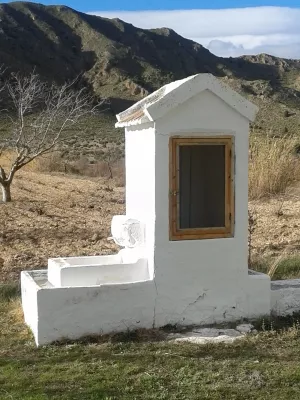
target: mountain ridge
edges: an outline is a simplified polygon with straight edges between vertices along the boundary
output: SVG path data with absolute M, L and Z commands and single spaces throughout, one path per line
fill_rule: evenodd
M 253 128 L 259 132 L 288 133 L 298 133 L 300 124 L 300 60 L 284 59 L 265 54 L 232 58 L 217 57 L 200 44 L 184 38 L 170 28 L 146 29 L 137 28 L 119 19 L 109 19 L 79 12 L 65 6 L 45 6 L 40 4 L 27 2 L 0 3 L 0 57 L 3 64 L 10 70 L 19 70 L 28 74 L 34 68 L 43 78 L 61 82 L 82 75 L 84 83 L 95 95 L 109 98 L 111 105 L 111 116 L 167 83 L 198 73 L 210 72 L 259 106 L 260 111 Z

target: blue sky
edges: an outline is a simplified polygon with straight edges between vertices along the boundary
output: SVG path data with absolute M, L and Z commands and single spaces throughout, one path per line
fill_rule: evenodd
M 132 0 L 128 1 L 122 0 L 112 0 L 108 1 L 90 0 L 40 0 L 35 2 L 49 5 L 60 4 L 66 5 L 81 11 L 87 11 L 101 10 L 105 11 L 114 10 L 157 10 L 188 9 L 209 9 L 232 8 L 247 7 L 270 6 L 300 7 L 300 0 L 213 0 L 209 1 L 205 0 L 152 0 L 148 1 L 144 0 Z

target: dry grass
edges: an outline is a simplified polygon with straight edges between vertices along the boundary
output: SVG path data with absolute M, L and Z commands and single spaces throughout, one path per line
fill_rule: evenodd
M 26 168 L 26 170 L 29 170 L 37 172 L 67 172 L 67 165 L 68 165 L 67 161 L 63 159 L 62 154 L 61 152 L 57 151 L 37 158 L 32 161 Z
M 300 247 L 300 185 L 297 183 L 294 187 L 289 187 L 285 194 L 263 199 L 250 201 L 249 207 L 255 218 L 255 225 L 252 237 L 251 250 L 252 257 L 251 268 L 267 273 L 274 279 L 283 279 L 300 278 L 300 259 L 299 255 Z
M 124 214 L 124 187 L 118 187 L 113 179 L 108 180 L 103 178 L 80 178 L 75 176 L 62 174 L 44 174 L 21 170 L 16 176 L 12 186 L 13 202 L 0 205 L 0 218 L 2 222 L 0 228 L 0 282 L 6 282 L 19 281 L 19 272 L 24 269 L 38 269 L 47 267 L 47 259 L 51 257 L 106 254 L 115 253 L 117 249 L 113 242 L 106 240 L 110 235 L 110 227 L 112 215 Z
M 282 261 L 285 260 L 288 255 L 288 249 L 287 249 L 279 255 L 272 263 L 268 270 L 268 274 L 272 280 L 272 277 L 273 279 L 275 275 L 278 271 L 280 267 Z
M 72 164 L 77 175 L 66 173 L 65 162 L 60 153 L 53 153 L 52 155 L 36 160 L 26 168 L 18 172 L 12 186 L 13 203 L 0 206 L 0 216 L 2 223 L 0 227 L 0 282 L 18 282 L 20 270 L 46 268 L 48 257 L 105 254 L 117 251 L 117 247 L 105 238 L 110 236 L 111 216 L 124 213 L 124 166 L 123 161 L 112 164 L 113 179 L 108 179 L 110 173 L 105 162 L 90 163 L 86 158 L 80 158 Z M 252 240 L 253 256 L 258 267 L 268 273 L 271 267 L 276 278 L 288 258 L 293 260 L 286 263 L 292 267 L 284 267 L 284 275 L 289 276 L 288 269 L 293 269 L 293 273 L 300 276 L 300 271 L 296 257 L 300 249 L 300 191 L 298 182 L 294 187 L 287 186 L 297 178 L 296 166 L 300 169 L 299 161 L 294 151 L 294 141 L 289 139 L 285 142 L 281 139 L 251 138 L 252 161 L 250 167 L 250 194 L 257 200 L 251 200 L 250 207 L 255 211 L 257 222 Z M 1 161 L 7 164 L 11 156 L 8 152 Z M 284 194 L 270 197 L 270 192 L 284 191 Z M 278 166 L 274 160 L 278 156 Z M 285 176 L 282 167 L 287 169 Z M 85 176 L 78 174 L 79 169 Z M 265 160 L 269 151 L 269 160 Z M 269 178 L 264 178 L 264 171 Z M 280 258 L 284 253 L 284 261 Z
M 269 257 L 277 257 L 284 252 L 291 255 L 299 253 L 300 247 L 300 188 L 295 188 L 295 192 L 299 192 L 299 196 L 293 195 L 286 195 L 286 199 L 283 203 L 281 198 L 273 198 L 271 199 L 251 201 L 249 206 L 256 216 L 256 225 L 252 240 L 253 249 L 255 254 L 263 254 Z M 277 213 L 280 208 L 280 214 Z
M 261 254 L 255 255 L 252 259 L 251 269 L 253 269 L 266 274 L 270 276 L 271 280 L 272 280 L 300 279 L 300 257 L 297 253 L 293 255 L 286 252 L 275 257 L 268 257 Z
M 299 139 L 291 137 L 272 138 L 264 135 L 257 136 L 253 135 L 250 141 L 249 179 L 249 193 L 250 199 L 259 199 L 273 196 L 277 194 L 284 193 L 290 185 L 297 181 L 300 181 L 300 158 L 295 149 L 299 142 Z
M 48 173 L 54 173 L 58 172 L 63 173 L 91 177 L 101 177 L 115 180 L 120 187 L 125 185 L 125 161 L 123 158 L 111 161 L 109 160 L 101 160 L 91 161 L 87 156 L 81 155 L 77 160 L 68 160 L 61 151 L 55 151 L 48 154 L 38 157 L 24 167 L 25 171 Z M 0 158 L 0 163 L 8 170 L 14 159 L 14 153 L 11 151 L 6 151 Z
M 116 252 L 118 247 L 106 239 L 110 236 L 110 227 L 112 215 L 124 214 L 125 207 L 124 187 L 119 187 L 118 181 L 114 179 L 78 177 L 74 175 L 60 174 L 46 174 L 29 171 L 19 171 L 12 186 L 12 194 L 14 202 L 0 205 L 0 217 L 2 222 L 0 228 L 0 282 L 18 282 L 20 270 L 47 268 L 47 259 L 51 257 L 108 254 Z M 296 188 L 283 201 L 281 197 L 266 200 L 252 201 L 249 206 L 255 211 L 257 222 L 252 241 L 254 258 L 259 257 L 273 261 L 284 252 L 290 257 L 297 255 L 300 249 L 300 199 Z
M 63 172 L 67 174 L 74 174 L 91 177 L 100 177 L 117 180 L 119 182 L 119 186 L 125 186 L 125 164 L 124 159 L 112 162 L 103 160 L 91 161 L 87 157 L 82 155 L 79 159 L 71 161 L 64 159 L 62 152 L 55 152 L 36 159 L 26 168 L 36 172 L 44 172 L 48 173 L 57 172 Z

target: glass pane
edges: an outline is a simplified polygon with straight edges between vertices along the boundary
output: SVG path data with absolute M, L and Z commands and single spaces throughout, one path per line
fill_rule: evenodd
M 225 145 L 207 145 L 187 145 L 179 146 L 179 221 L 180 229 L 225 227 Z

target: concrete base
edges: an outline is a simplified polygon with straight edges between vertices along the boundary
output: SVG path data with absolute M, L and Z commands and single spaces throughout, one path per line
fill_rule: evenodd
M 152 281 L 138 282 L 134 284 L 120 284 L 85 287 L 72 287 L 56 288 L 47 281 L 47 270 L 40 271 L 22 272 L 21 276 L 22 294 L 22 302 L 25 320 L 33 332 L 37 346 L 65 339 L 77 339 L 84 336 L 95 335 L 132 330 L 140 328 L 152 328 L 154 316 L 153 306 L 155 299 L 155 287 Z
M 240 331 L 238 326 L 236 329 L 227 329 L 205 328 L 194 328 L 190 331 L 181 333 L 172 333 L 167 336 L 167 340 L 170 340 L 178 343 L 183 342 L 187 342 L 197 344 L 220 343 L 232 343 L 237 340 L 242 338 L 246 335 L 254 331 L 254 327 L 249 324 L 247 325 L 239 325 L 244 327 L 247 326 L 247 331 Z
M 296 279 L 292 280 L 287 280 L 273 281 L 271 285 L 271 303 L 272 315 L 277 316 L 285 316 L 300 312 L 300 279 Z
M 270 281 L 267 275 L 252 273 L 244 280 L 247 284 L 245 294 L 236 299 L 237 308 L 232 309 L 231 304 L 234 299 L 230 299 L 225 286 L 222 308 L 216 306 L 219 300 L 212 293 L 204 298 L 204 302 L 193 303 L 180 292 L 176 292 L 176 297 L 170 300 L 170 308 L 164 310 L 164 314 L 158 313 L 157 302 L 161 295 L 153 279 L 136 282 L 119 283 L 90 286 L 78 286 L 56 287 L 48 281 L 48 270 L 40 270 L 21 273 L 22 299 L 25 321 L 31 328 L 38 346 L 65 339 L 78 339 L 83 336 L 98 335 L 142 328 L 162 327 L 169 321 L 184 326 L 194 325 L 201 326 L 213 323 L 221 323 L 261 317 L 270 313 Z M 181 307 L 184 298 L 186 302 L 182 313 Z M 210 316 L 209 321 L 205 316 L 209 310 Z M 91 269 L 92 276 L 94 267 L 83 266 Z M 179 317 L 175 318 L 178 313 Z

